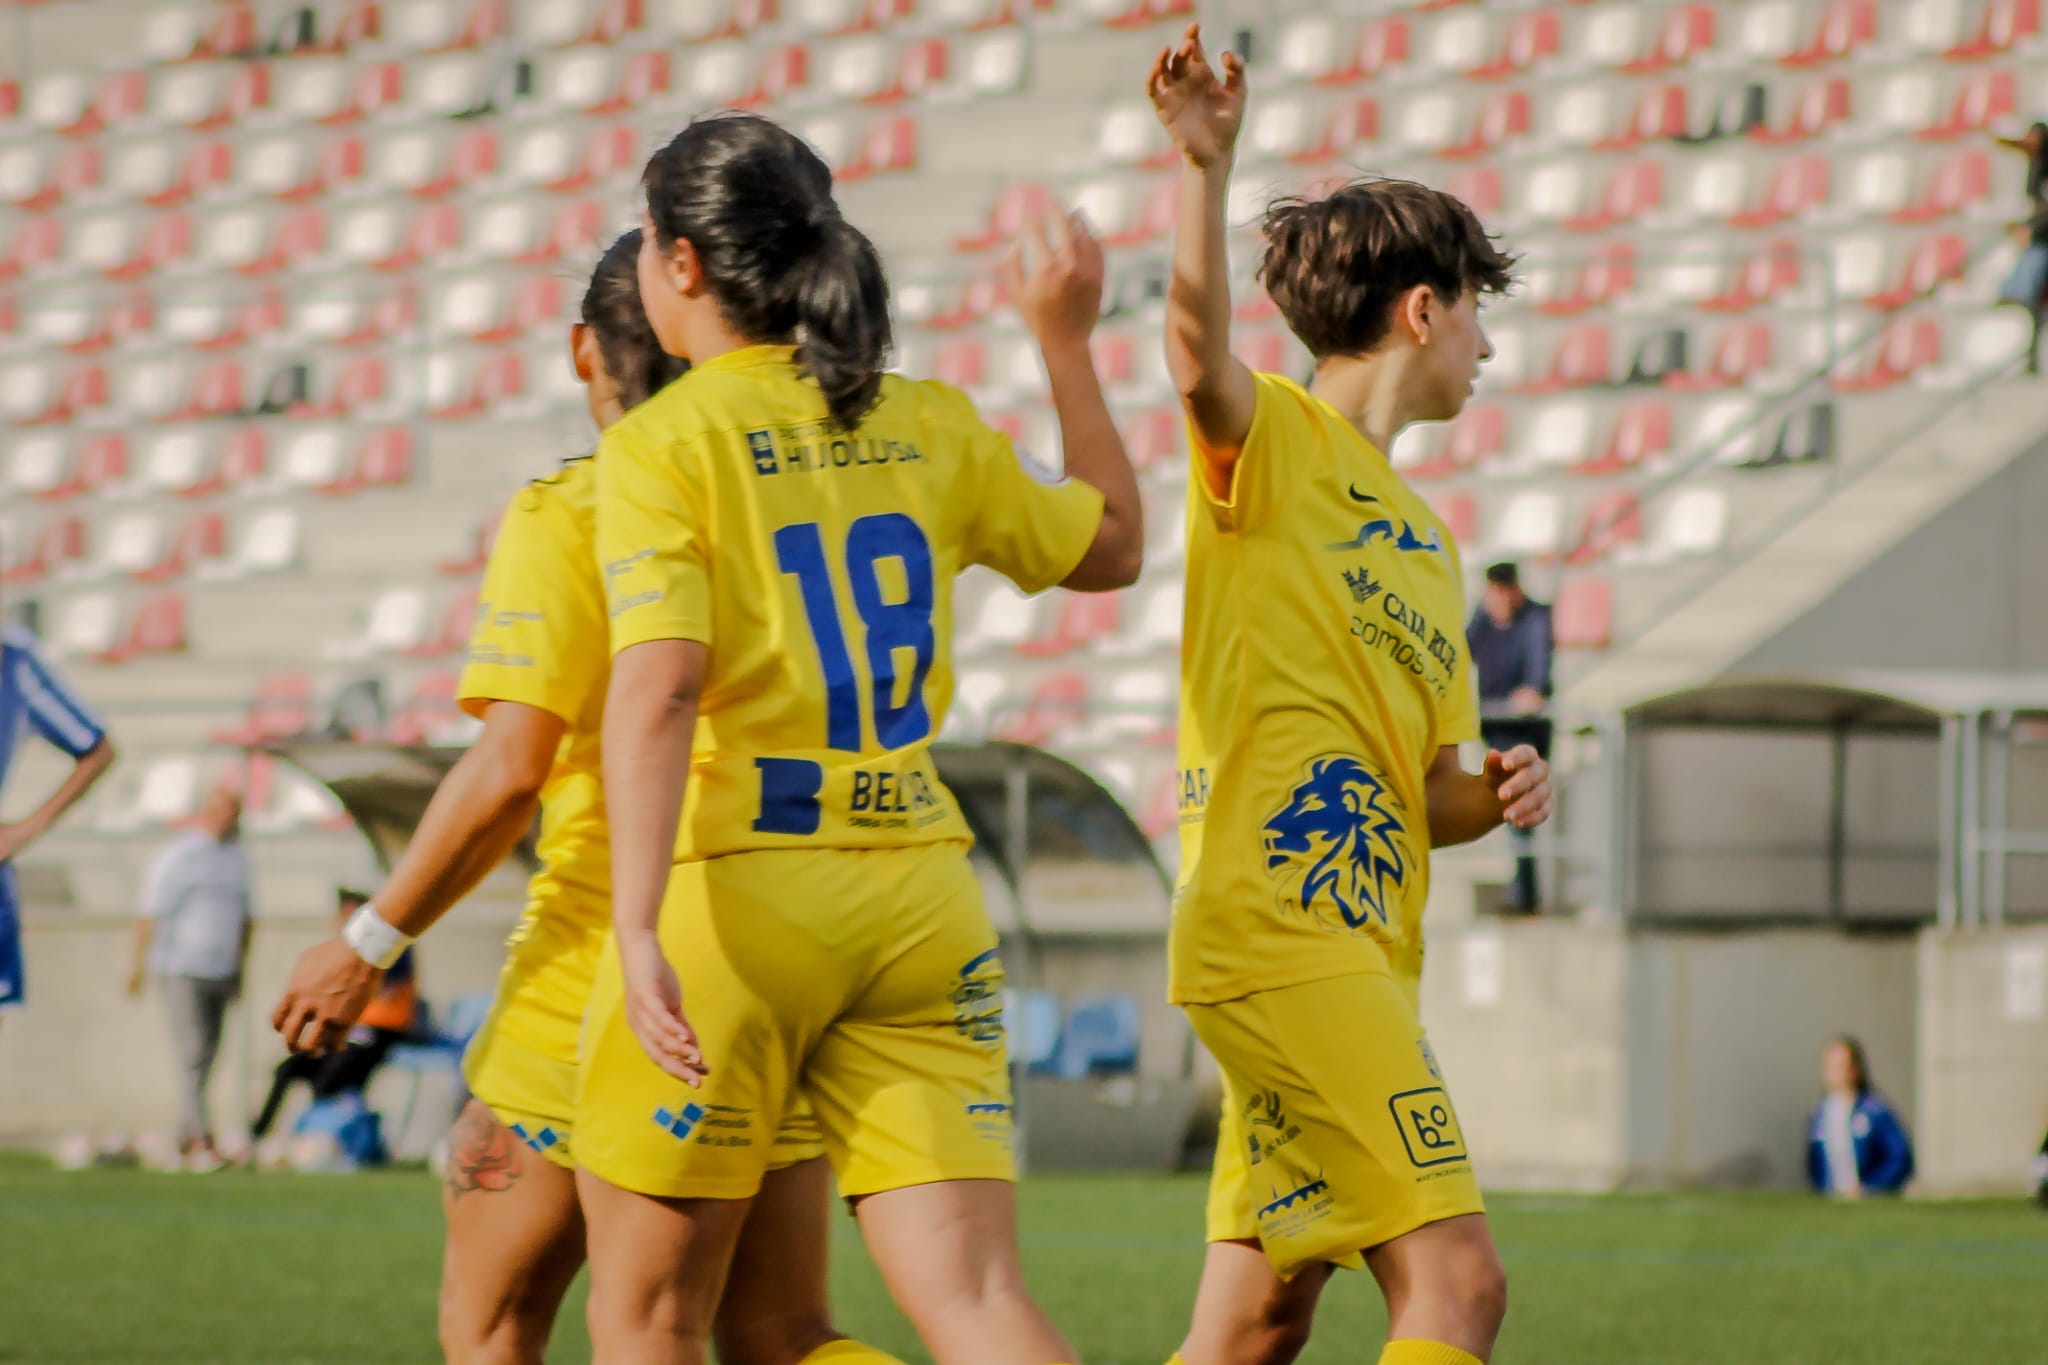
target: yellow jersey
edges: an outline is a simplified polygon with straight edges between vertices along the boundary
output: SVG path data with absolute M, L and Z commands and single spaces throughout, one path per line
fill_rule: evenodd
M 601 720 L 609 672 L 603 592 L 593 552 L 597 477 L 592 459 L 583 456 L 515 494 L 507 508 L 485 572 L 467 662 L 458 686 L 458 701 L 474 716 L 492 701 L 518 702 L 552 713 L 567 726 L 541 794 L 541 825 L 536 850 L 542 866 L 530 884 L 529 903 L 511 939 L 513 965 L 500 994 L 518 993 L 521 1003 L 553 1036 L 565 1034 L 573 1048 L 609 919 L 610 864 L 601 770 Z
M 694 640 L 710 648 L 676 853 L 678 862 L 764 848 L 901 846 L 970 839 L 968 826 L 928 755 L 952 699 L 953 579 L 968 564 L 988 565 L 1031 593 L 1062 582 L 1090 548 L 1104 512 L 1101 494 L 1085 484 L 1033 475 L 1005 437 L 982 422 L 964 396 L 946 385 L 885 376 L 880 402 L 852 434 L 832 430 L 820 391 L 800 373 L 790 346 L 751 346 L 702 363 L 608 430 L 599 462 L 598 548 L 607 589 L 613 653 L 650 640 Z
M 1422 967 L 1421 919 L 1430 874 L 1424 775 L 1438 748 L 1478 735 L 1476 694 L 1465 655 L 1462 581 L 1455 545 L 1440 521 L 1348 420 L 1286 378 L 1259 373 L 1254 421 L 1235 463 L 1220 475 L 1194 434 L 1195 464 L 1189 480 L 1187 572 L 1179 747 L 1182 864 L 1170 937 L 1170 994 L 1177 1003 L 1211 1003 L 1346 974 L 1391 973 L 1412 995 Z

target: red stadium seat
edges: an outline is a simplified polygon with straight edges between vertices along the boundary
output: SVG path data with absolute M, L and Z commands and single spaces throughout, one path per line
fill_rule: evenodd
M 1805 88 L 1795 103 L 1790 118 L 1778 128 L 1763 123 L 1750 130 L 1750 137 L 1762 143 L 1790 143 L 1815 139 L 1851 119 L 1851 83 L 1843 77 L 1826 77 Z
M 413 657 L 434 657 L 460 652 L 466 648 L 473 630 L 478 604 L 478 594 L 473 590 L 466 590 L 449 599 L 438 628 L 406 653 Z
M 1032 222 L 1042 219 L 1053 209 L 1053 200 L 1044 186 L 1033 184 L 1012 185 L 1001 192 L 992 208 L 985 229 L 973 236 L 954 239 L 955 249 L 964 252 L 977 252 L 1007 244 L 1027 229 Z
M 187 604 L 183 595 L 166 593 L 144 601 L 133 618 L 130 626 L 113 647 L 98 656 L 102 663 L 116 664 L 151 655 L 183 652 L 187 646 L 186 623 Z
M 1564 226 L 1573 231 L 1603 231 L 1639 218 L 1658 208 L 1662 201 L 1662 165 L 1654 160 L 1640 160 L 1623 164 L 1611 175 L 1592 210 L 1566 219 Z
M 1582 565 L 1596 562 L 1611 553 L 1618 545 L 1638 543 L 1643 539 L 1643 523 L 1639 501 L 1634 493 L 1623 489 L 1603 494 L 1590 504 L 1581 520 L 1580 528 L 1564 558 L 1567 564 Z
M 1876 39 L 1878 27 L 1878 7 L 1874 0 L 1830 0 L 1819 16 L 1811 37 L 1780 58 L 1780 64 L 1790 67 L 1819 66 L 1845 58 Z
M 1182 415 L 1177 408 L 1154 408 L 1140 413 L 1126 424 L 1124 435 L 1128 451 L 1134 466 L 1142 471 L 1177 457 L 1183 446 L 1185 431 Z
M 185 576 L 205 561 L 222 559 L 227 553 L 226 519 L 218 512 L 204 512 L 196 515 L 182 526 L 156 561 L 135 571 L 132 575 L 139 581 L 153 583 L 168 582 Z
M 1084 674 L 1075 670 L 1048 674 L 1037 686 L 1021 710 L 1012 709 L 1009 714 L 997 716 L 990 727 L 991 738 L 1018 744 L 1040 746 L 1056 738 L 1062 731 L 1077 728 L 1089 715 L 1088 689 Z
M 1889 215 L 1892 221 L 1902 223 L 1924 223 L 1963 213 L 1988 198 L 1991 192 L 1992 166 L 1990 154 L 1980 149 L 1955 151 L 1933 167 L 1920 196 Z
M 460 674 L 452 670 L 437 670 L 418 677 L 405 699 L 387 723 L 380 737 L 386 743 L 413 746 L 431 744 L 437 734 L 462 718 L 456 698 Z M 466 617 L 461 623 L 462 637 L 454 648 L 436 649 L 433 653 L 451 653 L 467 644 L 470 622 Z M 474 598 L 469 601 L 469 611 L 474 612 Z
M 1989 0 L 1984 5 L 1980 22 L 1972 34 L 1943 53 L 1949 60 L 1964 61 L 1981 60 L 2013 51 L 2027 39 L 2038 39 L 2042 32 L 2041 0 Z
M 94 143 L 68 144 L 52 148 L 24 142 L 0 152 L 0 201 L 22 210 L 35 212 L 58 207 L 68 200 L 97 188 L 101 181 L 103 161 L 101 149 Z
M 443 393 L 436 394 L 435 366 L 429 368 L 429 412 L 432 417 L 442 420 L 461 420 L 481 416 L 525 392 L 524 356 L 516 349 L 485 355 L 466 367 L 454 356 L 434 358 L 456 367 L 449 372 L 448 389 Z
M 1915 244 L 1905 261 L 1898 280 L 1891 286 L 1867 297 L 1862 302 L 1881 311 L 1898 309 L 1934 291 L 1939 285 L 1962 279 L 1968 266 L 1969 249 L 1966 239 L 1959 234 L 1950 232 L 1924 238 Z
M 310 673 L 288 671 L 272 675 L 261 683 L 238 724 L 215 731 L 209 738 L 212 743 L 236 746 L 248 746 L 299 735 L 311 728 L 314 718 L 314 684 Z
M 502 517 L 502 510 L 495 510 L 478 524 L 468 541 L 468 547 L 460 557 L 442 560 L 437 566 L 439 572 L 450 577 L 472 577 L 484 571 L 497 536 Z
M 1449 531 L 1454 541 L 1467 544 L 1476 536 L 1478 527 L 1478 504 L 1471 494 L 1457 493 L 1430 499 L 1430 506 Z
M 1629 403 L 1618 415 L 1605 448 L 1591 459 L 1574 466 L 1572 472 L 1592 476 L 1607 476 L 1633 469 L 1652 456 L 1669 452 L 1672 440 L 1673 416 L 1670 404 L 1660 399 L 1644 399 Z
M 63 256 L 63 224 L 61 219 L 53 215 L 37 215 L 20 219 L 13 236 L 0 256 L 0 283 L 58 262 Z
M 1048 630 L 1022 642 L 1016 652 L 1031 659 L 1053 657 L 1084 648 L 1116 631 L 1120 620 L 1122 593 L 1090 594 L 1065 594 Z
M 1627 125 L 1621 131 L 1596 142 L 1593 149 L 1600 151 L 1633 150 L 1646 142 L 1672 141 L 1683 137 L 1690 127 L 1687 88 L 1681 85 L 1670 84 L 1646 92 L 1641 96 Z
M 851 184 L 884 173 L 915 170 L 918 162 L 919 126 L 915 118 L 907 115 L 884 117 L 869 126 L 859 142 L 851 159 L 835 168 L 837 179 Z
M 1552 393 L 1569 389 L 1608 385 L 1612 379 L 1612 331 L 1606 324 L 1594 323 L 1581 326 L 1564 335 L 1553 349 L 1546 372 L 1519 386 L 1519 391 L 1533 394 Z
M 1416 479 L 1443 477 L 1475 468 L 1501 454 L 1506 445 L 1507 423 L 1506 409 L 1497 404 L 1480 402 L 1468 405 L 1464 412 L 1447 427 L 1442 448 L 1434 458 L 1406 471 L 1409 477 Z
M 1503 90 L 1490 95 L 1475 115 L 1470 133 L 1464 138 L 1437 149 L 1437 154 L 1447 158 L 1468 158 L 1492 155 L 1504 149 L 1511 140 L 1528 135 L 1531 125 L 1529 92 L 1518 90 Z
M 156 193 L 145 197 L 143 202 L 158 207 L 175 206 L 196 195 L 207 195 L 233 182 L 233 143 L 222 140 L 199 144 L 191 149 L 167 185 Z
M 1518 10 L 1509 17 L 1493 55 L 1462 73 L 1469 78 L 1482 80 L 1501 79 L 1524 73 L 1559 55 L 1562 20 L 1555 9 Z
M 1194 9 L 1193 0 L 1112 0 L 1106 4 L 1097 4 L 1096 11 L 1098 22 L 1109 28 L 1141 28 L 1169 20 L 1191 16 Z
M 1376 78 L 1411 61 L 1412 33 L 1409 21 L 1401 15 L 1383 15 L 1367 21 L 1359 31 L 1356 41 L 1347 49 L 1335 54 L 1335 62 L 1316 76 L 1316 83 L 1326 85 L 1348 85 Z
M 1735 266 L 1726 288 L 1694 305 L 1701 310 L 1709 312 L 1742 312 L 1796 288 L 1800 283 L 1802 268 L 1800 246 L 1796 240 L 1787 239 L 1771 243 Z
M 1553 603 L 1553 632 L 1558 649 L 1605 649 L 1612 644 L 1614 604 L 1612 584 L 1605 579 L 1573 575 L 1560 585 Z
M 1644 50 L 1638 56 L 1618 67 L 1622 72 L 1634 75 L 1661 73 L 1691 64 L 1714 49 L 1716 38 L 1715 10 L 1709 4 L 1690 4 L 1664 10 L 1657 20 L 1657 26 Z
M 0 571 L 0 582 L 15 586 L 34 583 L 87 562 L 85 522 L 76 515 L 60 517 L 43 523 L 28 541 L 28 548 Z
M 1770 322 L 1753 321 L 1730 326 L 1716 340 L 1705 371 L 1674 371 L 1664 377 L 1665 387 L 1684 392 L 1705 392 L 1743 385 L 1770 368 L 1773 359 L 1774 335 Z
M 1910 378 L 1917 372 L 1940 363 L 1942 334 L 1939 320 L 1931 317 L 1897 319 L 1889 324 L 1876 340 L 1871 354 L 1863 361 L 1852 358 L 1845 361 L 1833 380 L 1836 391 L 1843 393 L 1869 392 L 1894 386 Z
M 1565 287 L 1559 293 L 1535 299 L 1537 312 L 1552 316 L 1575 316 L 1613 303 L 1634 289 L 1636 281 L 1635 251 L 1627 240 L 1602 244 L 1587 260 L 1569 270 Z
M 1757 202 L 1729 216 L 1730 225 L 1741 228 L 1759 228 L 1800 219 L 1827 205 L 1830 195 L 1830 166 L 1827 157 L 1816 154 L 1797 156 L 1776 165 Z
M 2003 68 L 1975 71 L 1957 93 L 1950 111 L 1939 123 L 1920 130 L 1918 136 L 1925 140 L 1951 140 L 1990 132 L 2014 116 L 2018 106 L 2017 81 L 2014 72 Z

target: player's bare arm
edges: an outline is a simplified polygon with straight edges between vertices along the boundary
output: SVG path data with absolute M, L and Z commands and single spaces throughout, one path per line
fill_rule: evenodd
M 1203 472 L 1221 494 L 1227 487 L 1231 468 L 1253 422 L 1256 390 L 1250 370 L 1230 352 L 1231 305 L 1227 253 L 1227 210 L 1229 178 L 1247 94 L 1243 60 L 1227 51 L 1213 64 L 1202 44 L 1199 25 L 1190 25 L 1180 42 L 1161 51 L 1148 76 L 1147 89 L 1155 110 L 1182 157 L 1180 202 L 1165 337 L 1168 366 L 1185 408 L 1208 450 Z
M 93 748 L 76 759 L 69 774 L 33 812 L 20 821 L 0 824 L 0 862 L 10 861 L 47 833 L 67 811 L 81 799 L 114 764 L 116 752 L 110 740 L 103 736 Z
M 1142 501 L 1136 476 L 1102 390 L 1089 343 L 1100 313 L 1105 271 L 1102 247 L 1079 215 L 1056 215 L 1032 226 L 1028 245 L 1021 241 L 1002 264 L 1004 283 L 1041 349 L 1061 434 L 1066 474 L 1103 494 L 1105 510 L 1093 544 L 1062 586 L 1079 591 L 1110 591 L 1134 584 L 1142 567 L 1144 539 Z
M 660 949 L 658 924 L 681 813 L 708 650 L 697 641 L 652 640 L 632 645 L 616 655 L 607 694 L 603 729 L 604 787 L 612 835 L 613 929 L 620 950 L 628 1022 L 646 1052 L 666 1073 L 695 1086 L 708 1072 L 700 1046 L 684 1015 L 681 983 Z
M 1522 830 L 1534 829 L 1551 815 L 1553 797 L 1549 765 L 1532 746 L 1522 745 L 1503 753 L 1489 750 L 1483 772 L 1474 775 L 1461 768 L 1458 746 L 1441 746 L 1425 777 L 1425 795 L 1432 848 L 1442 848 L 1475 841 L 1504 823 Z
M 531 824 L 565 727 L 563 720 L 540 708 L 517 702 L 494 701 L 484 710 L 482 735 L 449 771 L 432 798 L 414 839 L 368 909 L 406 939 L 418 939 L 510 854 Z M 380 987 L 385 974 L 339 934 L 302 953 L 271 1021 L 293 1051 L 324 1051 L 339 1045 Z

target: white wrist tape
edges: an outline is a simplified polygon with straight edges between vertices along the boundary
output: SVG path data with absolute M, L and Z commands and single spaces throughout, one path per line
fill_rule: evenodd
M 381 970 L 388 970 L 416 941 L 415 937 L 406 935 L 382 918 L 373 904 L 363 904 L 347 922 L 342 931 L 342 938 L 364 961 Z

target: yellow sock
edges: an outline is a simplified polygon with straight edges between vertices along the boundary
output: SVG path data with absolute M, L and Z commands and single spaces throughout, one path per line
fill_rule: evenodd
M 1451 1345 L 1430 1341 L 1410 1340 L 1389 1341 L 1379 1358 L 1379 1365 L 1485 1365 L 1479 1358 Z
M 1185 1362 L 1180 1354 L 1176 1352 L 1165 1365 L 1185 1365 Z
M 899 1358 L 877 1349 L 850 1339 L 840 1339 L 822 1346 L 805 1357 L 799 1365 L 888 1365 L 905 1365 Z

